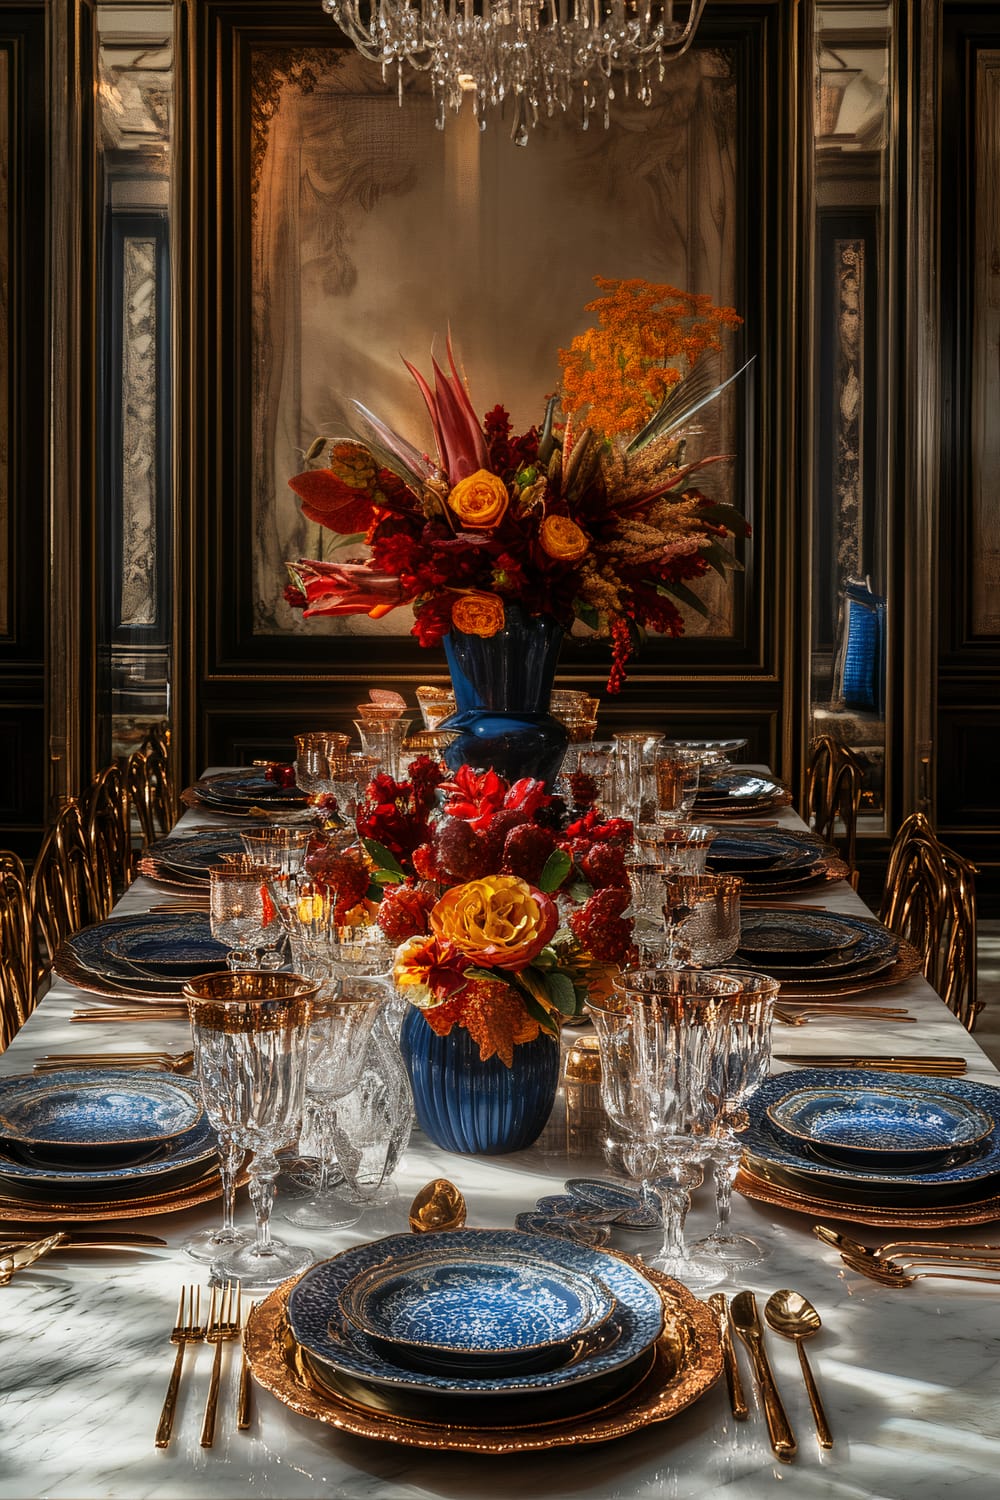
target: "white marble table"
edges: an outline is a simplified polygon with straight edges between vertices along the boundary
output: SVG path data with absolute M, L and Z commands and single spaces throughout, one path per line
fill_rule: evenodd
M 256 1391 L 251 1432 L 235 1431 L 235 1363 L 230 1359 L 215 1447 L 202 1450 L 198 1439 L 212 1356 L 206 1346 L 189 1353 L 173 1442 L 165 1452 L 153 1448 L 153 1436 L 174 1352 L 168 1341 L 180 1286 L 203 1275 L 178 1247 L 194 1230 L 213 1223 L 219 1206 L 125 1224 L 163 1235 L 169 1248 L 138 1254 L 56 1256 L 17 1276 L 0 1294 L 0 1499 L 227 1500 L 236 1496 L 472 1500 L 638 1500 L 756 1500 L 783 1492 L 802 1500 L 986 1500 L 997 1493 L 1000 1467 L 1000 1289 L 926 1282 L 905 1290 L 886 1289 L 849 1272 L 810 1234 L 810 1218 L 735 1199 L 733 1223 L 767 1244 L 769 1259 L 742 1279 L 763 1299 L 779 1286 L 799 1289 L 821 1310 L 825 1328 L 808 1346 L 837 1442 L 829 1454 L 817 1448 L 793 1345 L 769 1334 L 770 1354 L 800 1445 L 793 1465 L 774 1460 L 759 1407 L 744 1424 L 732 1421 L 722 1383 L 679 1418 L 614 1443 L 536 1456 L 479 1459 L 396 1448 L 343 1436 L 292 1413 L 263 1391 Z M 353 1228 L 310 1237 L 318 1258 L 405 1226 L 405 1209 L 417 1188 L 438 1174 L 454 1179 L 466 1194 L 472 1226 L 502 1226 L 569 1175 L 603 1168 L 548 1145 L 557 1129 L 526 1153 L 487 1160 L 450 1156 L 416 1135 L 398 1174 L 399 1205 Z M 836 1052 L 855 1044 L 872 1053 L 963 1053 L 971 1077 L 997 1082 L 996 1070 L 922 979 L 877 994 L 879 999 L 908 1005 L 918 1025 L 832 1021 L 776 1030 L 776 1051 Z M 87 997 L 58 981 L 0 1061 L 2 1072 L 28 1071 L 36 1054 L 53 1051 L 185 1046 L 185 1026 L 177 1021 L 80 1027 L 69 1015 Z M 865 910 L 850 887 L 837 884 L 822 896 L 832 910 Z M 126 895 L 121 910 L 142 909 L 165 898 L 142 880 Z M 699 1192 L 690 1225 L 694 1235 L 711 1227 L 710 1190 Z M 617 1247 L 633 1251 L 652 1248 L 642 1237 L 619 1235 Z M 212 822 L 187 813 L 184 825 Z M 978 1235 L 1000 1241 L 999 1228 Z M 740 1350 L 747 1390 L 753 1385 Z

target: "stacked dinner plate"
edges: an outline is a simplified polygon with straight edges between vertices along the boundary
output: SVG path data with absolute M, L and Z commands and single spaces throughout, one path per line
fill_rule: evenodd
M 703 819 L 730 816 L 753 816 L 791 805 L 791 792 L 783 784 L 767 774 L 748 771 L 728 765 L 703 768 L 695 804 L 695 814 Z
M 81 988 L 107 996 L 149 1000 L 180 999 L 184 983 L 196 975 L 226 968 L 227 947 L 213 940 L 208 914 L 201 912 L 146 912 L 111 919 L 80 930 L 58 949 L 53 966 L 58 974 Z
M 791 909 L 742 913 L 740 943 L 734 961 L 780 980 L 782 996 L 835 996 L 862 993 L 865 989 L 896 983 L 919 967 L 919 958 L 912 949 L 875 920 L 849 915 Z
M 310 1269 L 290 1288 L 280 1288 L 257 1311 L 247 1341 L 256 1378 L 294 1408 L 353 1432 L 421 1446 L 503 1452 L 609 1438 L 672 1414 L 701 1394 L 717 1377 L 721 1364 L 712 1319 L 686 1290 L 622 1258 L 559 1238 L 501 1230 L 461 1230 L 432 1235 L 397 1235 L 351 1249 Z
M 833 849 L 812 833 L 780 829 L 732 828 L 719 832 L 709 848 L 706 864 L 710 873 L 738 875 L 743 881 L 745 895 L 763 897 L 788 894 L 846 876 L 848 868 Z
M 241 856 L 245 853 L 240 832 L 222 829 L 213 829 L 185 836 L 170 836 L 151 845 L 140 861 L 140 871 L 161 884 L 191 893 L 208 895 L 210 881 L 209 872 L 212 866 L 224 863 L 234 856 Z
M 893 1214 L 895 1222 L 932 1225 L 977 1222 L 1000 1216 L 1000 1089 L 964 1079 L 899 1075 L 823 1068 L 799 1070 L 770 1078 L 752 1098 L 740 1188 L 748 1194 L 804 1211 L 882 1222 L 880 1215 Z
M 269 780 L 262 768 L 220 773 L 199 779 L 183 795 L 187 803 L 224 816 L 262 820 L 285 821 L 301 816 L 307 804 L 307 796 L 296 787 L 282 787 Z
M 5 1217 L 33 1221 L 65 1221 L 140 1216 L 192 1206 L 218 1193 L 216 1138 L 202 1110 L 199 1088 L 195 1082 L 146 1070 L 70 1069 L 39 1075 L 13 1075 L 0 1079 L 0 1211 Z

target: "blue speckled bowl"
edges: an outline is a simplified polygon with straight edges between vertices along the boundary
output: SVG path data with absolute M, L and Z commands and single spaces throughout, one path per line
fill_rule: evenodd
M 201 1098 L 172 1078 L 151 1073 L 136 1076 L 110 1069 L 82 1073 L 78 1071 L 56 1072 L 46 1076 L 16 1076 L 3 1079 L 0 1088 L 0 1139 L 35 1150 L 79 1157 L 112 1148 L 140 1148 L 157 1146 L 191 1131 L 202 1115 Z
M 402 1265 L 380 1265 L 361 1272 L 341 1293 L 337 1302 L 345 1321 L 369 1337 L 386 1356 L 419 1368 L 452 1369 L 474 1375 L 549 1368 L 567 1355 L 570 1343 L 593 1334 L 615 1312 L 616 1300 L 598 1278 L 521 1250 L 499 1252 L 494 1248 L 451 1250 L 447 1237 L 427 1247 L 426 1254 L 409 1257 Z
M 821 1159 L 852 1166 L 888 1168 L 939 1168 L 951 1161 L 968 1159 L 992 1133 L 995 1123 L 991 1115 L 970 1100 L 950 1097 L 928 1087 L 907 1090 L 879 1088 L 863 1082 L 847 1086 L 821 1086 L 796 1090 L 769 1105 L 766 1112 L 772 1125 L 782 1134 L 810 1148 Z

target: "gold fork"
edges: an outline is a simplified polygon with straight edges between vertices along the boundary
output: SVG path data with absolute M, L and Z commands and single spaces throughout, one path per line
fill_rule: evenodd
M 214 1441 L 217 1408 L 222 1366 L 223 1343 L 240 1338 L 241 1332 L 241 1283 L 227 1282 L 222 1289 L 213 1288 L 206 1340 L 216 1345 L 200 1441 L 202 1447 L 211 1447 Z
M 60 1053 L 43 1055 L 35 1059 L 32 1071 L 41 1072 L 52 1071 L 64 1068 L 96 1066 L 131 1068 L 149 1067 L 181 1073 L 193 1066 L 194 1056 L 193 1050 L 176 1053 L 151 1051 L 95 1053 Z
M 155 1437 L 155 1447 L 166 1448 L 171 1436 L 184 1355 L 187 1344 L 204 1340 L 206 1330 L 200 1323 L 200 1288 L 192 1285 L 181 1289 L 176 1322 L 170 1336 L 170 1341 L 178 1346 L 171 1375 Z

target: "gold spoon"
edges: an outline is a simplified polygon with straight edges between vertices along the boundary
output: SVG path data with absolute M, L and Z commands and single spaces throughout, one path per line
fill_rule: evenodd
M 409 1225 L 412 1232 L 417 1233 L 461 1229 L 466 1224 L 466 1203 L 460 1190 L 447 1179 L 435 1179 L 424 1186 L 414 1198 L 409 1211 Z
M 892 1268 L 892 1256 L 904 1255 L 910 1261 L 966 1261 L 970 1263 L 1000 1266 L 1000 1244 L 971 1244 L 951 1242 L 934 1242 L 910 1241 L 890 1242 L 874 1248 L 862 1244 L 823 1225 L 813 1225 L 813 1233 L 820 1239 L 853 1259 L 862 1260 L 871 1259 L 884 1267 Z
M 764 1313 L 767 1324 L 776 1332 L 795 1341 L 802 1372 L 813 1415 L 820 1446 L 829 1450 L 833 1445 L 833 1439 L 822 1403 L 802 1341 L 818 1332 L 822 1326 L 820 1315 L 808 1300 L 795 1291 L 784 1289 L 773 1293 L 765 1305 Z

